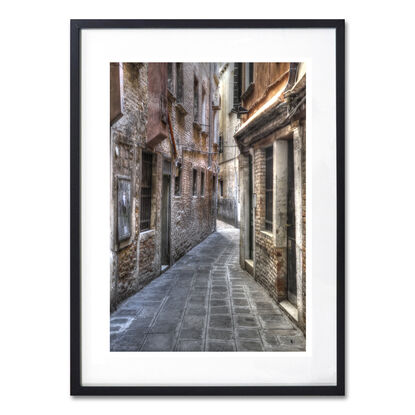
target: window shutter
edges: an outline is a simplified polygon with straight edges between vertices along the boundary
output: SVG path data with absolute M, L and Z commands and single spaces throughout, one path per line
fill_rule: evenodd
M 236 63 L 234 64 L 234 68 L 233 99 L 233 107 L 236 109 L 241 103 L 241 84 L 242 64 L 240 63 Z

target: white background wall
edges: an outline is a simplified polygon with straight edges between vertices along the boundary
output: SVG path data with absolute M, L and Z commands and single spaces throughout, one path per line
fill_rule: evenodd
M 228 412 L 246 414 L 265 412 L 299 414 L 402 413 L 413 412 L 414 334 L 414 288 L 413 238 L 415 202 L 412 179 L 414 172 L 413 96 L 415 92 L 410 70 L 415 64 L 413 43 L 414 35 L 410 2 L 343 2 L 320 1 L 274 2 L 227 2 L 213 0 L 200 6 L 188 1 L 187 7 L 179 7 L 179 1 L 164 2 L 113 1 L 37 1 L 7 2 L 2 5 L 1 42 L 1 116 L 2 124 L 0 162 L 2 188 L 1 219 L 1 333 L 0 348 L 1 391 L 0 410 L 6 414 L 36 413 L 49 414 L 193 413 L 205 414 Z M 69 18 L 262 18 L 345 18 L 347 22 L 347 219 L 348 223 L 347 264 L 347 398 L 220 398 L 105 398 L 69 398 Z

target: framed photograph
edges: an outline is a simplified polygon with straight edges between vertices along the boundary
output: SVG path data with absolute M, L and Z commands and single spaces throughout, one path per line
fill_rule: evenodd
M 344 126 L 345 54 L 344 20 L 71 20 L 71 395 L 345 395 L 345 136 Z

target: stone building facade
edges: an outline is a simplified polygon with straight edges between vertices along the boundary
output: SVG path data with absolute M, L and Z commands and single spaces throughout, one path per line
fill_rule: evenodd
M 217 156 L 214 146 L 217 141 L 217 108 L 212 105 L 218 87 L 215 63 L 110 63 L 111 103 L 110 107 L 111 195 L 111 310 L 115 309 L 120 302 L 143 287 L 214 231 L 216 226 Z
M 300 63 L 238 63 L 239 70 L 234 81 L 235 108 L 241 123 L 234 136 L 240 151 L 239 160 L 239 175 L 241 208 L 240 233 L 240 265 L 253 275 L 256 280 L 265 287 L 271 295 L 304 332 L 306 327 L 306 78 L 305 65 Z
M 235 142 L 233 137 L 241 122 L 234 111 L 233 93 L 235 72 L 239 68 L 233 63 L 225 63 L 220 65 L 219 72 L 220 110 L 219 121 L 218 162 L 219 164 L 218 199 L 218 218 L 223 221 L 236 227 L 239 227 L 240 215 L 239 186 L 238 174 L 239 168 L 239 149 Z

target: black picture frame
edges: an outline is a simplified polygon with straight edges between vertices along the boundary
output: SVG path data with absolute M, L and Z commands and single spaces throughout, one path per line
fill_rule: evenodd
M 298 395 L 345 396 L 345 20 L 339 20 L 71 20 L 70 25 L 70 190 L 70 228 L 71 232 L 70 251 L 70 299 L 71 303 L 70 346 L 70 395 L 79 395 L 223 395 Z M 168 29 L 262 29 L 266 28 L 289 29 L 311 29 L 323 28 L 334 29 L 336 34 L 336 113 L 337 213 L 337 311 L 337 384 L 333 386 L 192 386 L 133 387 L 115 386 L 83 386 L 81 382 L 81 210 L 81 125 L 80 121 L 81 75 L 80 61 L 81 47 L 81 31 L 88 29 Z

